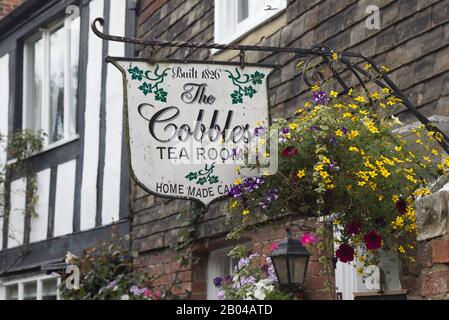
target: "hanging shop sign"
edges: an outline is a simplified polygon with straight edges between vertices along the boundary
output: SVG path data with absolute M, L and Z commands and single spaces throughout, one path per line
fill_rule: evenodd
M 198 200 L 205 205 L 228 194 L 234 183 L 244 169 L 244 176 L 260 176 L 259 170 L 243 165 L 248 154 L 248 145 L 253 142 L 258 131 L 269 125 L 269 108 L 267 86 L 267 80 L 274 67 L 263 65 L 244 65 L 229 63 L 165 61 L 152 63 L 146 60 L 108 57 L 107 61 L 112 63 L 123 73 L 125 115 L 127 126 L 131 172 L 136 182 L 149 192 L 164 197 L 172 197 Z

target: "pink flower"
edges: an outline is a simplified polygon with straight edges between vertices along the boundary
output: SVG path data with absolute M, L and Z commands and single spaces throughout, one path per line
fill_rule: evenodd
M 303 234 L 300 240 L 300 241 L 303 246 L 311 245 L 315 245 L 318 241 L 316 236 L 311 233 L 307 233 Z
M 153 300 L 159 300 L 161 297 L 161 293 L 158 291 L 154 291 L 153 294 Z
M 146 288 L 144 292 L 145 297 L 147 297 L 147 298 L 151 297 L 152 293 L 152 291 L 148 288 Z
M 279 244 L 277 243 L 274 243 L 270 244 L 268 249 L 270 253 L 278 249 L 279 248 Z

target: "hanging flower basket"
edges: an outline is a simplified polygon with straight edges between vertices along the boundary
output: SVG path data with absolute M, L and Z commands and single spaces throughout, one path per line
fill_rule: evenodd
M 392 113 L 401 100 L 392 95 L 389 89 L 362 95 L 352 90 L 342 97 L 332 90 L 325 91 L 318 86 L 314 86 L 309 100 L 289 119 L 276 119 L 270 128 L 279 131 L 279 166 L 276 174 L 255 179 L 243 177 L 236 182 L 230 193 L 231 200 L 229 206 L 231 217 L 241 217 L 242 225 L 238 227 L 240 231 L 251 226 L 251 219 L 267 219 L 294 213 L 310 216 L 325 216 L 329 233 L 333 228 L 339 231 L 340 237 L 334 239 L 336 258 L 344 263 L 357 262 L 363 266 L 379 263 L 379 250 L 397 252 L 401 258 L 413 259 L 416 224 L 414 202 L 417 197 L 431 193 L 426 186 L 447 170 L 449 163 L 448 157 L 441 160 L 438 140 L 442 139 L 439 133 L 428 131 L 422 126 L 412 130 L 407 138 L 393 130 L 402 124 L 396 117 L 385 117 Z M 265 151 L 259 157 L 269 157 Z

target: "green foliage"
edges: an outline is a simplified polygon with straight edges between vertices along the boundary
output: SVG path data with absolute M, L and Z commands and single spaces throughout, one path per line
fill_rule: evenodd
M 61 298 L 67 300 L 155 300 L 168 298 L 171 294 L 165 291 L 161 291 L 152 287 L 152 282 L 154 279 L 147 274 L 136 269 L 133 264 L 133 258 L 137 257 L 137 253 L 130 249 L 130 236 L 118 237 L 116 232 L 112 232 L 108 241 L 99 241 L 97 246 L 93 248 L 85 248 L 80 258 L 70 253 L 66 255 L 66 264 L 78 266 L 80 273 L 80 289 L 68 289 L 63 278 L 61 283 L 60 290 Z

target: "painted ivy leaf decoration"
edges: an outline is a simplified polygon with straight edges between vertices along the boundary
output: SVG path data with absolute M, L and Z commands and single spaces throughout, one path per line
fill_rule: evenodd
M 262 80 L 265 76 L 265 74 L 257 71 L 254 72 L 254 73 L 250 75 L 253 85 L 262 84 Z
M 245 96 L 247 96 L 251 98 L 254 96 L 257 91 L 251 86 L 249 86 L 244 88 Z
M 243 103 L 243 97 L 242 93 L 238 92 L 240 91 L 235 90 L 231 95 L 232 101 L 233 104 L 242 103 Z
M 141 90 L 145 96 L 150 93 L 152 93 L 152 89 L 151 85 L 145 82 L 140 86 L 139 85 L 139 90 Z
M 136 66 L 132 67 L 131 65 L 127 70 L 131 77 L 131 80 L 144 81 L 138 88 L 146 97 L 149 93 L 153 93 L 157 101 L 167 102 L 168 93 L 160 86 L 163 82 L 168 73 L 169 68 L 160 71 L 160 66 L 156 64 L 154 72 L 147 70 L 145 71 Z
M 196 184 L 203 185 L 208 182 L 210 184 L 218 183 L 218 176 L 212 174 L 215 168 L 215 163 L 213 163 L 209 166 L 206 164 L 204 168 L 196 172 L 190 172 L 184 177 L 190 181 L 196 180 Z
M 257 71 L 251 74 L 243 74 L 235 67 L 235 74 L 227 70 L 224 71 L 228 74 L 228 77 L 232 82 L 236 89 L 230 94 L 232 103 L 233 104 L 243 103 L 243 97 L 245 96 L 251 99 L 254 97 L 257 91 L 252 85 L 244 86 L 251 83 L 255 86 L 262 84 L 262 80 L 265 78 L 265 74 Z
M 195 172 L 191 172 L 185 177 L 190 181 L 197 179 L 197 173 Z
M 167 101 L 166 96 L 167 98 L 167 92 L 163 89 L 162 88 L 158 89 L 155 93 L 155 99 L 158 101 L 166 102 Z
M 132 81 L 133 80 L 137 80 L 141 81 L 143 77 L 143 70 L 141 70 L 136 66 L 133 68 L 129 68 L 128 71 L 130 73 Z

